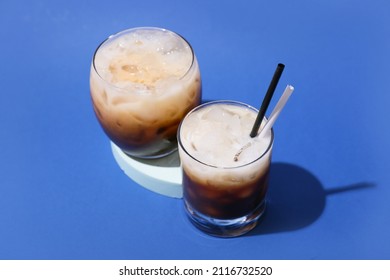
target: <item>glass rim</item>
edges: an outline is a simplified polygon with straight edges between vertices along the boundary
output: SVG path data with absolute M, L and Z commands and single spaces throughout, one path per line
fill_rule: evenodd
M 109 36 L 98 45 L 94 52 L 92 59 L 92 68 L 99 78 L 110 86 L 119 90 L 125 90 L 125 87 L 117 86 L 103 78 L 100 74 L 97 68 L 96 69 L 95 61 L 97 54 L 101 47 L 113 39 L 114 39 L 125 34 L 133 32 L 137 30 L 155 30 L 163 32 L 167 32 L 172 34 L 176 36 L 180 39 L 184 41 L 186 45 L 188 45 L 191 55 L 191 62 L 188 68 L 185 72 L 179 79 L 180 81 L 189 74 L 194 65 L 196 60 L 195 53 L 191 44 L 180 34 L 175 32 L 168 29 L 158 27 L 148 26 L 143 26 L 139 27 L 135 27 L 123 30 L 113 34 Z
M 178 144 L 183 151 L 191 158 L 202 165 L 217 169 L 224 170 L 231 170 L 244 167 L 252 164 L 262 159 L 265 155 L 269 153 L 273 145 L 274 139 L 274 131 L 271 127 L 271 137 L 268 145 L 264 152 L 254 160 L 247 163 L 236 166 L 227 167 L 225 166 L 218 166 L 206 163 L 198 159 L 189 153 L 182 143 L 180 134 L 182 125 L 188 116 L 194 112 L 208 106 L 215 104 L 223 104 L 221 103 L 228 104 L 237 105 L 243 107 L 245 107 L 257 113 L 259 110 L 250 105 L 239 101 L 231 100 L 215 100 L 213 101 L 205 102 L 192 109 L 183 119 L 180 123 L 177 132 L 177 140 Z

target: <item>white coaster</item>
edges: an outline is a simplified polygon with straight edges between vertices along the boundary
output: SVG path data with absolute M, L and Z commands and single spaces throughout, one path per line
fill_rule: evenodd
M 176 198 L 182 198 L 182 173 L 181 173 L 179 156 L 177 151 L 169 156 L 163 158 L 146 160 L 133 158 L 125 154 L 121 149 L 111 142 L 111 146 L 114 157 L 116 161 L 125 174 L 138 184 L 147 189 L 165 196 Z

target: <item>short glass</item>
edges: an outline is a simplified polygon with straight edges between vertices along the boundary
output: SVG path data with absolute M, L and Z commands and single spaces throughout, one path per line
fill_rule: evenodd
M 201 97 L 201 79 L 197 59 L 191 46 L 183 37 L 169 30 L 152 27 L 140 27 L 123 31 L 111 36 L 99 45 L 94 54 L 90 74 L 90 90 L 94 111 L 101 126 L 110 140 L 127 154 L 134 157 L 143 158 L 159 158 L 167 155 L 178 149 L 176 135 L 179 124 L 186 114 L 200 103 Z
M 254 228 L 265 211 L 266 203 L 266 197 L 274 136 L 272 128 L 266 135 L 265 139 L 261 142 L 260 149 L 253 145 L 253 150 L 244 151 L 252 154 L 253 158 L 241 163 L 241 159 L 232 164 L 234 156 L 247 156 L 239 153 L 240 148 L 247 141 L 251 141 L 249 134 L 258 110 L 246 104 L 234 101 L 226 101 L 222 100 L 202 104 L 191 111 L 182 122 L 178 131 L 179 154 L 183 173 L 183 195 L 185 210 L 191 222 L 198 228 L 211 235 L 223 237 L 232 237 L 244 234 Z M 236 128 L 237 124 L 232 124 L 242 117 L 241 112 L 251 115 L 251 120 L 246 122 L 242 131 L 247 131 L 242 143 L 237 145 L 237 153 L 224 149 L 223 145 L 230 146 L 232 140 L 220 136 L 218 131 L 223 131 Z M 216 148 L 220 150 L 216 156 L 217 163 L 210 163 L 207 158 L 201 155 L 202 149 L 207 150 L 212 141 L 217 141 Z M 223 106 L 228 106 L 229 110 L 222 114 L 214 109 Z M 216 124 L 205 123 L 210 118 L 217 118 Z M 232 111 L 232 118 L 227 118 L 228 112 Z M 229 155 L 225 164 L 225 155 Z M 214 152 L 210 150 L 205 154 Z

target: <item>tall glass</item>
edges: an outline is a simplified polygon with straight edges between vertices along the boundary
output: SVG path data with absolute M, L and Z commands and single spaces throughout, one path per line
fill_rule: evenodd
M 251 138 L 249 135 L 257 114 L 257 110 L 249 105 L 234 101 L 214 101 L 199 106 L 191 111 L 182 122 L 178 132 L 179 154 L 183 172 L 183 191 L 185 210 L 189 218 L 194 225 L 208 234 L 225 237 L 231 237 L 241 235 L 254 228 L 266 208 L 266 197 L 274 136 L 272 130 L 267 133 L 263 139 Z
M 90 89 L 94 111 L 101 126 L 109 138 L 128 155 L 140 158 L 158 158 L 169 154 L 177 149 L 176 133 L 180 122 L 189 111 L 200 103 L 201 97 L 201 82 L 200 73 L 196 57 L 191 46 L 183 37 L 169 30 L 151 27 L 140 27 L 126 30 L 111 36 L 99 45 L 93 57 L 90 74 Z

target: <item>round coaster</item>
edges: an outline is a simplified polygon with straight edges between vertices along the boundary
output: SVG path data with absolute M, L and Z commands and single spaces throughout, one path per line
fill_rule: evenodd
M 138 159 L 131 157 L 124 153 L 121 149 L 111 142 L 111 146 L 114 157 L 120 167 L 128 177 L 143 187 L 149 190 L 165 196 L 176 198 L 182 198 L 183 193 L 182 188 L 182 173 L 181 173 L 179 156 L 177 151 L 170 155 L 159 159 Z

